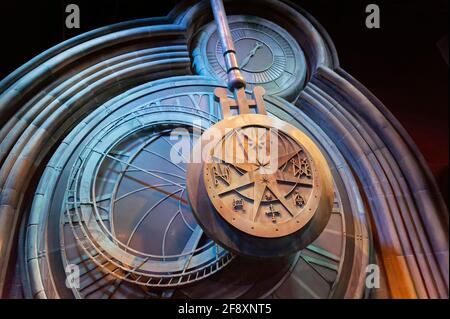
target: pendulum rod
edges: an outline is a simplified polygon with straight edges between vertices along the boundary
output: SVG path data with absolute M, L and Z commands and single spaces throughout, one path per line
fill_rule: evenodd
M 228 21 L 222 0 L 211 0 L 211 5 L 222 47 L 222 51 L 226 68 L 228 83 L 228 89 L 234 94 L 234 99 L 228 99 L 228 90 L 221 88 L 217 88 L 214 93 L 219 100 L 221 105 L 224 117 L 232 116 L 231 109 L 237 109 L 239 114 L 247 114 L 252 113 L 250 108 L 256 108 L 256 113 L 262 114 L 266 114 L 263 98 L 265 92 L 264 88 L 258 86 L 253 89 L 253 99 L 248 99 L 245 92 L 246 83 L 244 78 L 241 73 L 237 59 L 236 51 L 231 33 L 229 27 Z
M 228 21 L 222 0 L 211 0 L 212 9 L 217 26 L 218 32 L 222 46 L 224 60 L 225 60 L 226 69 L 228 77 L 228 84 L 229 88 L 233 91 L 241 88 L 245 89 L 246 85 L 245 80 L 241 74 L 237 59 L 236 52 L 232 36 L 229 27 Z

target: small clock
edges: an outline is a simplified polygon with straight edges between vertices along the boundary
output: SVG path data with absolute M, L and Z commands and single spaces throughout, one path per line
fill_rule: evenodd
M 277 95 L 290 100 L 294 100 L 305 81 L 307 71 L 305 57 L 302 50 L 296 40 L 285 30 L 279 26 L 265 19 L 252 16 L 229 16 L 229 24 L 235 45 L 238 61 L 243 75 L 247 83 L 247 87 L 252 90 L 255 85 L 263 86 L 268 95 Z M 202 75 L 208 75 L 225 82 L 227 78 L 222 47 L 217 31 L 216 25 L 212 22 L 204 27 L 199 34 L 196 47 L 193 52 L 195 71 Z

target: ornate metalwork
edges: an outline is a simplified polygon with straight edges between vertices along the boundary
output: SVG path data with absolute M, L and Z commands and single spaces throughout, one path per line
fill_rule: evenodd
M 281 217 L 281 213 L 277 210 L 274 209 L 273 204 L 269 204 L 269 211 L 265 212 L 265 215 L 271 218 L 271 219 L 273 223 L 277 223 L 277 217 Z
M 227 253 L 211 241 L 198 247 L 202 233 L 195 230 L 187 200 L 184 179 L 185 168 L 169 161 L 167 154 L 172 146 L 168 139 L 170 131 L 159 131 L 155 128 L 138 126 L 134 129 L 129 123 L 135 120 L 145 118 L 148 114 L 144 111 L 130 113 L 115 121 L 96 139 L 87 146 L 73 170 L 67 191 L 67 218 L 78 241 L 90 258 L 103 268 L 103 270 L 118 278 L 144 286 L 161 287 L 177 286 L 199 280 L 215 272 L 226 264 L 230 259 Z M 174 246 L 174 239 L 168 239 L 168 233 L 175 233 L 179 236 L 186 236 L 188 232 L 193 232 L 184 247 Z M 128 142 L 123 140 L 113 141 L 114 145 L 106 144 L 110 136 L 116 136 L 120 131 L 131 138 Z M 153 226 L 144 224 L 152 221 L 161 228 L 160 233 L 151 232 L 152 238 L 146 239 L 146 235 Z M 160 213 L 171 215 L 168 224 L 162 228 Z M 169 231 L 176 219 L 183 223 L 182 229 Z M 130 200 L 143 202 L 139 205 L 129 205 Z M 143 159 L 151 162 L 154 166 L 143 165 Z M 159 167 L 171 167 L 174 171 L 165 171 Z M 130 216 L 134 216 L 134 224 L 129 225 Z M 161 248 L 155 247 L 154 242 L 160 242 Z M 173 206 L 175 210 L 171 213 L 167 208 Z M 118 216 L 126 213 L 126 218 Z M 144 133 L 153 130 L 152 134 Z M 158 153 L 156 149 L 166 153 Z
M 304 136 L 299 136 L 299 132 L 281 122 L 274 123 L 271 118 L 249 114 L 241 121 L 235 117 L 231 117 L 220 122 L 213 127 L 223 129 L 227 128 L 232 129 L 230 133 L 224 135 L 212 149 L 202 169 L 206 192 L 215 209 L 225 220 L 236 228 L 248 234 L 259 237 L 274 238 L 290 235 L 300 230 L 307 225 L 317 212 L 320 215 L 330 210 L 332 197 L 331 190 L 331 180 L 326 163 L 311 143 L 306 147 L 301 143 L 305 143 Z M 211 176 L 208 172 L 215 171 L 214 168 L 229 172 L 230 183 L 225 182 L 217 183 L 215 175 Z M 249 213 L 236 216 L 229 207 L 234 207 L 236 198 L 242 199 Z M 278 210 L 276 226 L 271 219 L 262 218 L 264 213 L 270 207 Z M 236 147 L 229 151 L 221 152 L 229 145 Z M 207 130 L 204 140 L 211 140 Z M 270 156 L 271 152 L 278 155 L 275 159 Z M 251 141 L 253 141 L 254 151 L 250 149 Z M 195 180 L 195 175 L 188 176 Z M 245 136 L 248 142 L 242 141 Z M 248 157 L 255 158 L 251 162 Z M 303 206 L 299 203 L 303 198 Z M 243 121 L 244 126 L 240 127 Z
M 293 258 L 279 260 L 273 265 L 268 261 L 256 265 L 236 258 L 220 265 L 219 269 L 189 284 L 152 286 L 140 284 L 138 275 L 123 269 L 115 269 L 115 265 L 97 255 L 96 249 L 89 250 L 94 259 L 73 236 L 73 229 L 81 229 L 79 219 L 84 209 L 92 210 L 91 200 L 85 201 L 75 200 L 69 195 L 62 196 L 60 191 L 68 181 L 70 167 L 75 172 L 80 165 L 79 158 L 96 141 L 113 145 L 103 153 L 113 156 L 100 161 L 96 182 L 95 197 L 91 196 L 97 206 L 98 215 L 94 214 L 96 223 L 103 223 L 114 231 L 117 237 L 125 229 L 119 217 L 128 215 L 131 221 L 136 219 L 129 214 L 139 202 L 137 195 L 160 193 L 157 189 L 138 191 L 129 195 L 133 190 L 121 191 L 127 179 L 145 176 L 152 179 L 157 178 L 131 167 L 122 176 L 122 182 L 116 183 L 120 175 L 102 174 L 115 169 L 117 174 L 125 170 L 129 158 L 124 150 L 129 141 L 135 141 L 136 147 L 149 143 L 131 163 L 145 169 L 141 164 L 154 165 L 161 172 L 164 154 L 151 148 L 152 143 L 165 142 L 159 136 L 167 137 L 173 124 L 187 125 L 195 119 L 201 120 L 201 126 L 206 128 L 218 121 L 220 105 L 214 100 L 213 89 L 218 84 L 202 79 L 177 79 L 149 85 L 138 90 L 139 94 L 131 91 L 121 98 L 131 104 L 110 104 L 97 110 L 88 126 L 81 124 L 74 132 L 75 140 L 70 136 L 55 154 L 41 182 L 44 196 L 38 193 L 32 213 L 33 219 L 38 220 L 43 232 L 37 239 L 30 238 L 40 247 L 47 247 L 52 256 L 46 256 L 43 261 L 63 258 L 64 263 L 62 267 L 53 262 L 40 264 L 41 270 L 34 268 L 30 272 L 35 280 L 50 272 L 64 276 L 64 266 L 70 264 L 79 265 L 81 272 L 81 287 L 72 291 L 77 298 L 172 298 L 187 297 L 256 298 L 260 297 L 281 298 L 310 298 L 331 296 L 337 285 L 345 285 L 347 281 L 339 279 L 340 267 L 350 257 L 351 250 L 343 248 L 348 240 L 343 234 L 345 223 L 351 223 L 350 208 L 341 205 L 339 194 L 335 196 L 337 205 L 325 230 L 314 243 Z M 193 222 L 191 217 L 192 232 L 176 227 L 177 240 L 191 247 L 204 231 Z M 122 138 L 108 138 L 109 134 L 114 134 L 118 128 L 111 126 L 111 119 L 118 120 L 127 116 L 136 127 L 136 135 L 132 129 Z M 117 183 L 118 198 L 127 195 L 128 201 L 117 200 L 111 219 L 110 212 L 112 190 Z M 183 171 L 168 162 L 167 170 L 170 180 L 176 181 Z M 60 222 L 62 198 L 67 198 L 70 218 L 66 215 L 65 208 Z M 164 226 L 152 233 L 151 241 L 157 241 L 160 234 L 164 235 Z M 51 297 L 55 296 L 48 287 L 49 281 L 43 281 L 47 295 Z M 171 190 L 166 181 L 160 181 L 159 188 Z M 54 284 L 61 287 L 60 292 L 65 290 L 64 281 L 58 282 L 55 278 Z M 61 229 L 61 239 L 55 239 L 54 229 Z M 265 197 L 268 202 L 277 200 L 268 192 Z M 249 210 L 245 207 L 234 214 L 248 214 Z M 282 109 L 278 104 L 267 103 L 267 107 Z M 144 232 L 148 229 L 141 224 L 136 233 Z M 177 210 L 173 210 L 160 215 L 170 217 Z M 345 190 L 339 185 L 339 192 L 347 197 Z M 166 243 L 171 246 L 173 237 L 167 237 Z M 43 213 L 51 214 L 41 219 L 36 218 Z M 142 101 L 139 95 L 152 94 Z M 152 123 L 148 132 L 145 127 L 146 123 Z M 137 243 L 132 241 L 131 246 L 137 249 Z M 150 218 L 148 226 L 155 221 Z M 94 156 L 105 157 L 94 152 Z M 174 186 L 169 194 L 177 190 Z M 162 283 L 170 281 L 168 276 Z M 76 215 L 75 207 L 81 214 Z M 113 228 L 108 224 L 113 220 Z M 170 254 L 166 248 L 166 258 Z M 333 160 L 340 158 L 335 154 Z M 140 160 L 145 155 L 147 160 Z M 227 182 L 220 180 L 221 185 Z M 248 289 L 249 282 L 252 288 Z
M 238 199 L 233 199 L 233 209 L 236 211 L 243 210 L 244 208 L 244 200 L 241 198 L 236 198 Z
M 220 179 L 224 181 L 228 184 L 232 183 L 231 182 L 231 175 L 230 168 L 226 166 L 224 167 L 219 165 L 212 167 L 212 172 L 214 180 L 214 183 L 216 187 L 220 185 L 219 184 Z

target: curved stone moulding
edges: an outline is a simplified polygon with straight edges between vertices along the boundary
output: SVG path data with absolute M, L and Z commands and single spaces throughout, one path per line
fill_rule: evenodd
M 427 164 L 407 132 L 380 101 L 360 83 L 344 71 L 340 66 L 337 52 L 333 43 L 326 31 L 315 19 L 297 5 L 288 0 L 279 1 L 267 0 L 261 1 L 251 0 L 234 7 L 239 1 L 226 1 L 228 13 L 253 14 L 278 23 L 291 33 L 304 50 L 308 62 L 309 72 L 308 83 L 295 102 L 298 106 L 324 129 L 354 168 L 369 202 L 372 213 L 374 231 L 383 261 L 391 296 L 399 298 L 415 297 L 424 298 L 437 298 L 448 297 L 448 272 L 449 266 L 448 243 L 448 213 L 439 190 Z M 199 3 L 196 10 L 192 9 L 183 19 L 187 20 L 203 9 Z
M 347 194 L 350 198 L 351 210 L 356 218 L 363 222 L 355 225 L 354 234 L 346 236 L 356 237 L 354 239 L 360 241 L 369 241 L 368 246 L 372 246 L 371 239 L 371 231 L 364 226 L 366 220 L 370 218 L 367 214 L 367 209 L 361 194 L 363 191 L 358 188 L 354 173 L 341 151 L 323 128 L 299 107 L 298 109 L 289 111 L 290 115 L 295 117 L 303 125 L 305 130 L 309 135 L 314 137 L 315 141 L 333 161 L 335 166 L 331 168 L 333 175 L 339 175 L 345 185 L 347 190 Z M 359 248 L 354 263 L 363 265 L 358 273 L 358 267 L 355 267 L 351 274 L 353 278 L 364 278 L 366 275 L 365 270 L 367 265 L 371 260 L 370 252 Z M 364 280 L 360 280 L 358 285 L 352 284 L 348 286 L 345 296 L 354 296 L 350 298 L 363 298 L 363 295 L 358 295 L 358 292 L 365 291 L 363 286 Z M 276 97 L 271 97 L 266 100 L 280 100 L 287 104 L 283 99 Z M 287 118 L 282 118 L 286 121 L 290 120 Z
M 325 130 L 343 153 L 359 178 L 371 208 L 378 243 L 392 293 L 400 297 L 441 298 L 448 296 L 448 236 L 439 218 L 445 208 L 442 203 L 442 199 L 434 183 L 429 183 L 428 170 L 416 155 L 412 152 L 401 136 L 386 117 L 355 87 L 330 69 L 321 68 L 302 93 L 296 104 Z
M 326 133 L 352 170 L 370 207 L 373 231 L 383 263 L 391 296 L 399 298 L 416 297 L 425 298 L 448 297 L 448 213 L 430 170 L 411 138 L 387 109 L 366 88 L 340 68 L 337 54 L 333 44 L 326 32 L 309 14 L 287 0 L 231 0 L 225 2 L 227 13 L 255 15 L 276 22 L 293 35 L 304 50 L 309 69 L 306 86 L 293 102 Z M 166 17 L 136 20 L 112 25 L 89 32 L 64 42 L 37 56 L 0 82 L 0 296 L 3 292 L 8 265 L 19 225 L 34 191 L 32 181 L 42 170 L 52 152 L 78 123 L 82 122 L 95 109 L 130 89 L 150 81 L 176 75 L 191 75 L 190 47 L 196 30 L 213 19 L 208 1 L 188 1 L 180 4 Z M 38 297 L 43 297 L 37 282 L 31 282 Z M 28 220 L 29 232 L 35 231 L 33 225 L 38 221 Z M 36 197 L 45 192 L 41 189 L 37 189 Z M 46 169 L 58 171 L 58 166 Z M 27 256 L 32 264 L 34 256 Z
M 20 67 L 0 81 L 0 94 L 4 92 L 9 87 L 26 74 L 46 61 L 62 52 L 80 44 L 98 37 L 112 33 L 130 28 L 133 28 L 141 26 L 145 26 L 163 24 L 170 24 L 170 17 L 159 17 L 157 18 L 152 18 L 128 21 L 111 25 L 93 30 L 67 40 L 49 49 L 38 55 Z
M 176 75 L 190 75 L 190 61 L 186 43 L 185 27 L 179 25 L 133 26 L 143 24 L 142 21 L 120 25 L 131 29 L 120 30 L 118 26 L 103 29 L 88 36 L 81 36 L 76 40 L 70 40 L 36 58 L 1 82 L 3 92 L 0 96 L 0 110 L 2 126 L 0 133 L 0 192 L 0 293 L 4 287 L 9 258 L 20 220 L 26 204 L 28 188 L 34 175 L 39 172 L 40 168 L 53 149 L 68 132 L 89 113 L 106 101 L 130 88 L 149 81 Z M 162 19 L 154 19 L 149 22 L 160 22 Z

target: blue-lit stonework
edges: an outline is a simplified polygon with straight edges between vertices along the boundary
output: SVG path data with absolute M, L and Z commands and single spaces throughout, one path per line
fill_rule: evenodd
M 333 174 L 336 198 L 330 222 L 323 234 L 308 248 L 289 258 L 263 264 L 233 256 L 204 236 L 190 213 L 186 195 L 183 191 L 184 167 L 169 167 L 164 158 L 166 137 L 174 127 L 187 126 L 195 119 L 202 131 L 222 118 L 213 94 L 215 86 L 224 86 L 219 62 L 214 60 L 215 43 L 208 49 L 214 30 L 208 1 L 188 1 L 179 5 L 166 17 L 130 21 L 101 28 L 70 39 L 37 56 L 0 82 L 0 294 L 6 297 L 22 293 L 10 289 L 17 282 L 26 298 L 360 298 L 368 297 L 435 298 L 448 297 L 448 231 L 440 219 L 447 210 L 429 168 L 411 138 L 381 102 L 355 79 L 340 67 L 337 53 L 325 30 L 308 13 L 286 1 L 260 0 L 226 1 L 227 14 L 249 33 L 239 36 L 243 52 L 240 58 L 247 68 L 247 76 L 269 88 L 266 98 L 268 113 L 296 126 L 314 140 L 326 156 Z M 365 289 L 366 265 L 376 263 L 382 268 L 382 293 Z M 154 192 L 153 180 L 142 172 L 155 170 L 168 174 L 163 196 Z M 68 289 L 66 285 L 66 267 L 71 264 L 80 265 L 81 287 Z M 93 237 L 88 223 L 82 220 L 91 213 L 108 236 Z M 285 55 L 278 62 L 274 57 L 277 49 Z M 159 210 L 152 208 L 161 204 L 168 206 Z M 150 211 L 160 213 L 147 219 Z M 155 247 L 144 243 L 155 240 Z M 125 196 L 128 204 L 120 206 Z M 120 212 L 131 217 L 121 218 Z

